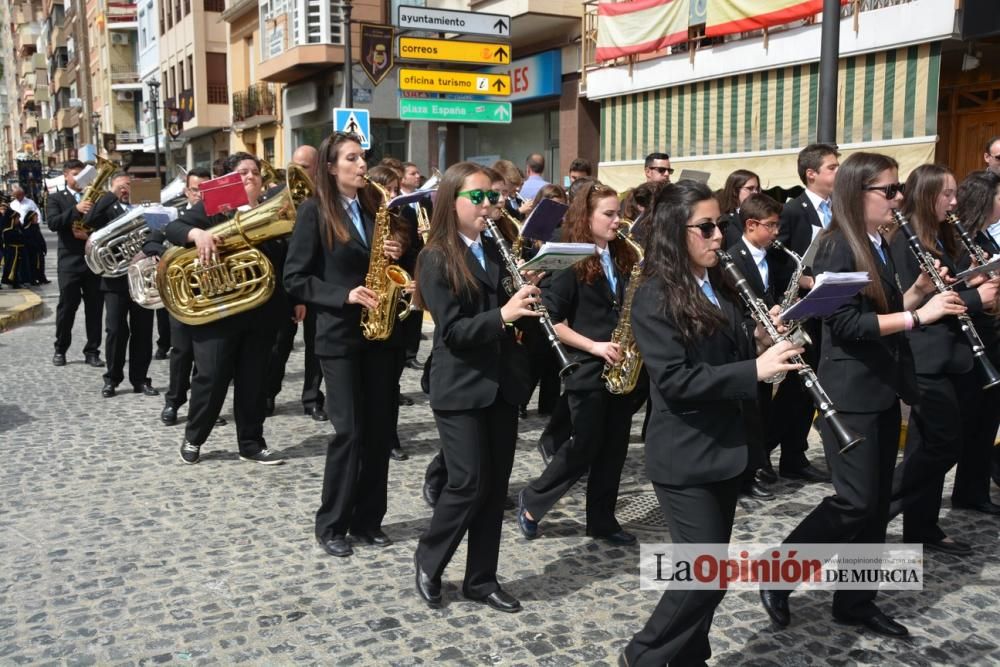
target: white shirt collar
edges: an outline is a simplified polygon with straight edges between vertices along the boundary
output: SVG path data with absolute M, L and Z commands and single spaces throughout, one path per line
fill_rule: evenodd
M 759 265 L 762 260 L 766 258 L 767 250 L 758 248 L 744 237 L 742 237 L 742 241 L 749 251 L 754 260 L 755 264 Z
M 820 205 L 823 201 L 829 202 L 829 200 L 821 198 L 819 195 L 806 188 L 805 192 L 817 213 L 819 213 Z
M 999 245 L 1000 243 L 1000 221 L 999 221 L 992 224 L 987 227 L 987 232 L 996 240 Z
M 705 269 L 703 276 L 699 276 L 695 273 L 694 275 L 700 289 L 707 281 L 711 284 L 708 278 L 708 273 Z
M 351 205 L 354 202 L 358 202 L 360 207 L 360 203 L 357 198 L 357 196 L 353 197 L 354 198 L 349 198 L 342 194 L 339 195 L 339 196 L 343 206 L 346 210 L 350 211 Z
M 873 234 L 875 235 L 869 233 L 868 236 L 872 243 L 876 245 L 877 247 L 881 248 L 882 244 L 882 237 L 878 234 Z
M 477 234 L 476 238 L 472 239 L 459 232 L 460 237 L 465 243 L 467 247 L 471 247 L 474 243 L 478 243 L 482 246 L 481 234 Z

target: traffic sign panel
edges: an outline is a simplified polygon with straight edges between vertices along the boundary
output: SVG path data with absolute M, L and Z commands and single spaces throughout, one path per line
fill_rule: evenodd
M 398 39 L 398 59 L 407 60 L 463 63 L 470 64 L 510 64 L 510 48 L 508 44 L 404 37 Z
M 491 102 L 410 98 L 399 98 L 399 114 L 401 120 L 423 120 L 448 122 L 511 123 L 511 102 Z
M 506 74 L 496 74 L 400 68 L 398 78 L 400 90 L 477 95 L 506 96 L 510 94 L 510 76 Z
M 396 25 L 402 29 L 407 29 L 466 34 L 472 34 L 510 38 L 510 16 L 475 12 L 444 10 L 403 5 L 399 5 Z
M 357 135 L 361 140 L 361 147 L 366 150 L 370 148 L 370 119 L 368 109 L 352 108 L 334 108 L 333 112 L 333 121 L 334 131 L 353 133 Z

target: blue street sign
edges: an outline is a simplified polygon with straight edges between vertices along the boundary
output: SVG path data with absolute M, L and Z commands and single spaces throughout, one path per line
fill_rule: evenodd
M 361 147 L 366 150 L 370 148 L 370 119 L 368 109 L 352 108 L 334 108 L 333 119 L 334 131 L 354 133 L 360 137 L 361 141 Z

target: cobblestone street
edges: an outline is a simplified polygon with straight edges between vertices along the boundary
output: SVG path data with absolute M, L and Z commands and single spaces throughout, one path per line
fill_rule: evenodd
M 507 512 L 500 558 L 500 581 L 526 608 L 509 616 L 460 597 L 465 552 L 462 546 L 445 574 L 444 609 L 430 611 L 414 593 L 412 555 L 431 513 L 420 497 L 424 468 L 437 449 L 437 432 L 416 371 L 404 371 L 403 390 L 416 404 L 400 408 L 400 436 L 410 460 L 391 463 L 389 509 L 383 529 L 396 543 L 387 549 L 357 545 L 351 559 L 330 558 L 316 545 L 312 528 L 330 425 L 303 416 L 299 399 L 303 361 L 301 334 L 274 415 L 264 425 L 268 444 L 288 457 L 285 466 L 257 466 L 238 460 L 230 396 L 222 413 L 230 422 L 214 431 L 197 466 L 183 466 L 177 457 L 184 426 L 164 427 L 158 419 L 163 400 L 130 393 L 101 399 L 101 370 L 83 364 L 83 310 L 79 311 L 66 367 L 51 365 L 56 302 L 55 238 L 49 234 L 49 285 L 37 289 L 46 309 L 41 319 L 0 335 L 0 442 L 6 458 L 0 472 L 0 664 L 197 664 L 488 665 L 614 665 L 623 646 L 647 619 L 660 594 L 638 590 L 638 548 L 617 548 L 584 537 L 583 491 L 578 485 L 543 521 L 539 540 L 526 542 Z M 777 632 L 751 590 L 729 594 L 719 607 L 712 632 L 713 665 L 983 665 L 1000 663 L 1000 635 L 998 519 L 952 509 L 945 500 L 942 525 L 949 534 L 975 546 L 969 559 L 927 553 L 925 591 L 881 593 L 881 607 L 909 627 L 912 637 L 904 641 L 884 639 L 832 622 L 829 591 L 793 595 L 791 627 Z M 832 487 L 781 481 L 772 502 L 740 500 L 733 540 L 752 542 L 779 541 Z M 645 542 L 666 541 L 667 535 L 642 467 L 641 412 L 636 419 L 618 507 L 623 525 Z M 535 443 L 544 424 L 533 404 L 522 424 L 510 490 L 512 497 L 542 469 Z M 161 393 L 167 388 L 167 361 L 152 361 L 150 376 Z M 889 541 L 900 541 L 901 522 L 889 527 Z M 824 468 L 818 445 L 809 454 Z M 422 343 L 420 358 L 426 358 L 431 343 Z

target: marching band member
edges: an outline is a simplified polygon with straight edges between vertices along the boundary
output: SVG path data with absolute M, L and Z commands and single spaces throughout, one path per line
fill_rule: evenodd
M 327 446 L 321 502 L 315 517 L 315 535 L 322 548 L 331 556 L 348 557 L 354 552 L 347 538 L 348 531 L 359 540 L 382 548 L 393 543 L 380 526 L 386 513 L 389 457 L 397 397 L 397 363 L 395 351 L 382 342 L 365 340 L 361 327 L 362 308 L 377 308 L 379 296 L 365 285 L 379 196 L 374 187 L 367 187 L 365 154 L 356 135 L 336 132 L 320 143 L 315 196 L 300 205 L 285 264 L 284 283 L 289 295 L 317 311 L 315 350 L 327 385 L 327 410 L 336 433 Z M 404 253 L 401 241 L 389 238 L 382 249 L 386 257 L 395 261 Z
M 720 208 L 723 213 L 723 217 L 729 221 L 725 234 L 725 247 L 730 248 L 738 243 L 744 230 L 739 218 L 739 214 L 742 203 L 752 195 L 761 193 L 760 178 L 756 173 L 745 169 L 738 169 L 730 173 L 719 195 Z

